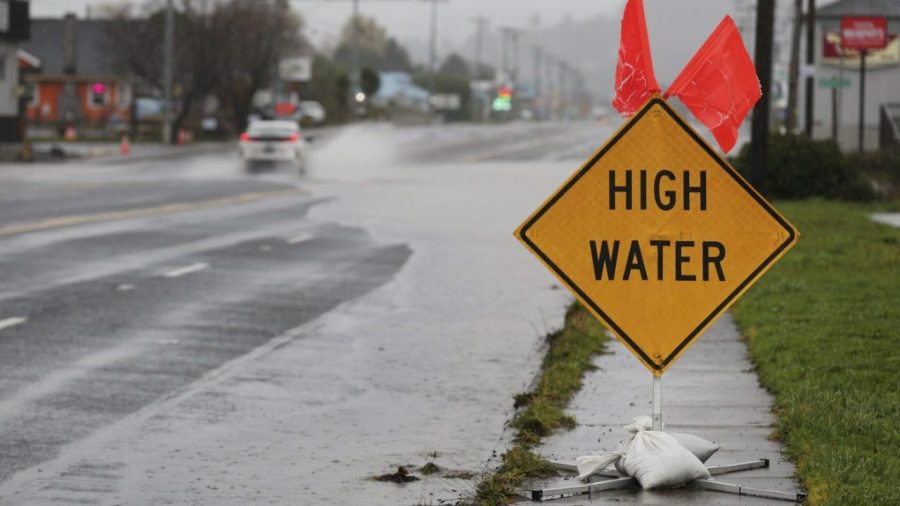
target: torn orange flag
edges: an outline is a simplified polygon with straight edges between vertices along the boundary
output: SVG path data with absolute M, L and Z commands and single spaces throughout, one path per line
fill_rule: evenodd
M 728 153 L 736 144 L 739 128 L 744 118 L 761 96 L 761 89 L 754 65 L 744 45 L 737 27 L 731 17 L 726 16 L 689 62 L 667 91 L 664 97 L 677 96 L 694 115 L 701 122 L 711 130 L 724 153 Z
M 651 53 L 642 0 L 628 0 L 621 23 L 620 42 L 615 78 L 615 87 L 616 95 L 612 105 L 617 111 L 626 116 L 631 116 L 655 93 L 659 93 L 660 89 L 653 72 Z

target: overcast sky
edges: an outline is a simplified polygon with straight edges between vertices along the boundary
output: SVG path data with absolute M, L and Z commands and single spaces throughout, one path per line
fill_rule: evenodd
M 574 18 L 604 13 L 611 14 L 620 10 L 625 0 L 445 0 L 439 4 L 440 29 L 451 35 L 462 31 L 467 33 L 473 30 L 470 18 L 480 14 L 490 17 L 495 25 L 525 25 L 534 13 L 539 15 L 545 24 L 554 24 L 568 14 Z M 430 3 L 420 0 L 360 0 L 361 12 L 368 15 L 373 15 L 393 33 L 405 38 L 427 34 L 430 9 Z M 351 2 L 347 0 L 292 0 L 292 5 L 303 13 L 316 39 L 320 34 L 333 33 L 345 22 L 351 11 Z M 110 2 L 99 0 L 31 0 L 33 16 L 57 16 L 71 11 L 83 16 L 88 5 L 96 5 Z
M 492 27 L 509 26 L 527 27 L 536 18 L 543 27 L 555 25 L 567 17 L 577 21 L 600 15 L 616 18 L 620 17 L 625 0 L 446 0 L 439 3 L 438 52 L 442 56 L 454 51 L 459 51 L 465 41 L 475 33 L 474 17 L 481 15 L 488 17 Z M 736 3 L 742 1 L 750 12 L 755 3 L 751 0 L 645 0 L 654 52 L 666 50 L 673 40 L 690 39 L 691 48 L 699 45 L 725 13 L 738 18 Z M 374 17 L 395 36 L 410 48 L 412 54 L 420 61 L 425 58 L 429 29 L 430 3 L 422 0 L 360 0 L 361 13 Z M 318 45 L 333 40 L 351 13 L 351 0 L 292 0 L 293 6 L 302 13 L 306 21 L 308 37 Z M 75 12 L 80 18 L 84 16 L 89 5 L 98 6 L 112 0 L 31 0 L 33 17 L 60 16 L 66 12 Z M 780 12 L 789 16 L 791 2 L 781 0 L 777 2 Z M 674 55 L 678 59 L 688 59 L 690 54 Z M 818 0 L 820 5 L 830 4 L 834 0 Z M 659 19 L 674 14 L 677 19 Z M 133 3 L 140 4 L 145 0 L 134 0 Z

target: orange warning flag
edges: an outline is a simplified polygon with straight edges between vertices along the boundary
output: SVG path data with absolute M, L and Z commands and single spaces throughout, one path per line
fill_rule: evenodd
M 744 118 L 761 96 L 761 89 L 754 65 L 744 45 L 739 32 L 731 17 L 727 15 L 689 62 L 667 91 L 665 97 L 676 96 L 683 102 L 696 118 L 711 130 L 723 152 L 727 153 L 735 146 L 739 128 Z
M 653 72 L 651 53 L 642 0 L 628 0 L 621 23 L 620 42 L 615 78 L 615 87 L 616 95 L 612 105 L 617 111 L 626 116 L 630 116 L 640 109 L 653 94 L 661 92 Z

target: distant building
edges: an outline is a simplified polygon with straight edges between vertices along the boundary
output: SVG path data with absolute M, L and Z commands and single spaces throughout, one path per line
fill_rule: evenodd
M 816 45 L 814 137 L 824 139 L 832 137 L 832 122 L 836 119 L 837 140 L 844 151 L 856 150 L 858 145 L 859 83 L 860 58 L 857 52 L 844 51 L 840 46 L 840 20 L 846 16 L 887 16 L 888 45 L 885 49 L 871 52 L 866 59 L 865 147 L 868 151 L 878 146 L 880 110 L 884 106 L 900 103 L 900 0 L 840 0 L 835 3 L 817 9 Z
M 0 0 L 0 141 L 8 142 L 21 140 L 20 109 L 24 90 L 20 84 L 19 61 L 19 49 L 21 42 L 29 38 L 30 23 L 29 14 L 29 3 L 21 0 Z
M 429 92 L 413 83 L 410 73 L 391 71 L 379 73 L 380 81 L 380 86 L 371 103 L 381 107 L 397 108 L 417 112 L 426 112 L 430 111 L 429 102 Z
M 23 48 L 40 62 L 39 70 L 26 76 L 25 81 L 31 89 L 26 111 L 29 124 L 39 130 L 43 128 L 60 130 L 66 127 L 83 127 L 96 131 L 102 131 L 126 125 L 129 119 L 132 97 L 132 89 L 129 79 L 116 71 L 113 67 L 107 33 L 110 20 L 79 20 L 71 13 L 60 19 L 36 19 L 32 21 L 32 38 Z

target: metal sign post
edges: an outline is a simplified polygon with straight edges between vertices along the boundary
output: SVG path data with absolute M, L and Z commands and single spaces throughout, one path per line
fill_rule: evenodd
M 653 405 L 652 420 L 653 424 L 652 427 L 654 431 L 663 431 L 661 399 L 661 376 L 653 375 Z
M 866 63 L 867 50 L 864 49 L 860 51 L 860 69 L 859 84 L 860 88 L 859 93 L 859 120 L 858 143 L 858 151 L 863 154 L 864 150 L 864 141 L 865 119 L 865 85 Z
M 882 49 L 887 45 L 887 19 L 883 16 L 846 16 L 841 19 L 841 50 L 849 49 L 858 51 L 860 56 L 860 71 L 858 148 L 860 153 L 864 152 L 865 88 L 866 58 L 869 50 Z

